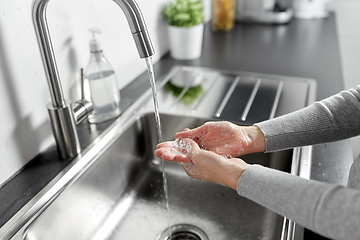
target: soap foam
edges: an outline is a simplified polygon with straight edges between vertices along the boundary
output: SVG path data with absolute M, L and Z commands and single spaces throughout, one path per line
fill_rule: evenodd
M 188 140 L 184 139 L 180 139 L 178 138 L 174 140 L 176 141 L 171 142 L 171 145 L 168 147 L 171 147 L 175 149 L 180 153 L 186 155 L 190 160 L 191 161 L 191 155 L 193 154 L 197 154 L 197 152 L 191 152 L 192 148 L 191 144 Z M 187 172 L 188 174 L 193 176 L 199 174 L 199 170 L 198 169 L 192 162 L 180 162 L 180 163 Z
M 191 143 L 187 140 L 179 138 L 172 142 L 171 147 L 175 148 L 176 150 L 190 158 L 191 147 Z

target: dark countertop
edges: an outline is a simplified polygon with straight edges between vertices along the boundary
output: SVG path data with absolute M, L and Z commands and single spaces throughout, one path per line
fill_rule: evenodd
M 276 26 L 244 24 L 237 23 L 231 33 L 215 33 L 210 30 L 209 23 L 205 28 L 202 56 L 198 59 L 189 61 L 179 61 L 172 59 L 168 53 L 154 66 L 156 77 L 159 78 L 175 65 L 181 65 L 198 66 L 216 69 L 253 72 L 309 78 L 315 79 L 318 83 L 317 94 L 317 101 L 343 90 L 343 81 L 335 17 L 332 13 L 329 18 L 317 20 L 303 20 L 295 19 L 287 25 Z M 32 160 L 17 174 L 0 187 L 0 227 L 5 224 L 8 220 L 66 166 L 71 160 L 62 161 L 57 158 L 56 147 L 52 147 Z M 352 162 L 351 144 L 348 139 L 340 142 L 318 145 L 314 146 L 311 179 L 332 183 L 346 185 L 349 169 Z M 121 106 L 123 111 L 146 90 L 150 87 L 146 71 L 121 91 L 122 101 Z M 89 132 L 89 124 L 85 122 L 79 125 L 82 147 L 87 146 L 110 122 L 104 123 L 98 126 L 98 132 Z M 305 231 L 305 239 L 324 239 L 309 231 Z

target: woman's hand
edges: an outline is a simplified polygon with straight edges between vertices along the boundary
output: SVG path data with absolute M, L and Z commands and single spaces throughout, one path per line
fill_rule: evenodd
M 192 130 L 186 129 L 182 132 L 176 134 L 176 138 L 189 138 L 194 140 L 199 146 L 202 149 L 214 152 L 220 155 L 228 157 L 235 157 L 250 153 L 265 151 L 265 141 L 264 136 L 261 131 L 257 126 L 243 127 L 227 122 L 208 122 L 201 126 Z
M 161 157 L 163 160 L 180 162 L 188 175 L 193 178 L 203 180 L 215 182 L 228 186 L 234 189 L 236 189 L 237 182 L 242 174 L 249 165 L 242 160 L 237 158 L 228 158 L 209 151 L 200 149 L 197 143 L 190 139 L 177 139 L 174 141 L 160 143 L 157 147 L 155 154 L 157 157 Z

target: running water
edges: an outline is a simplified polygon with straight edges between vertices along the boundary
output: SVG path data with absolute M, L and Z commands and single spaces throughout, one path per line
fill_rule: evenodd
M 145 58 L 146 63 L 148 70 L 149 77 L 153 95 L 154 106 L 155 112 L 156 127 L 157 129 L 158 143 L 162 142 L 161 126 L 159 112 L 159 108 L 157 98 L 156 86 L 155 81 L 155 77 L 153 69 L 152 61 L 152 57 L 147 57 L 149 58 Z
M 148 70 L 149 77 L 153 95 L 154 106 L 155 114 L 155 118 L 157 131 L 158 143 L 162 142 L 161 126 L 159 113 L 159 109 L 156 90 L 155 77 L 152 62 L 152 57 L 145 58 L 145 59 Z M 167 216 L 168 224 L 169 230 L 171 226 L 170 223 L 170 211 L 169 204 L 168 187 L 166 174 L 164 160 L 161 160 L 161 164 L 163 176 L 164 189 L 166 200 Z

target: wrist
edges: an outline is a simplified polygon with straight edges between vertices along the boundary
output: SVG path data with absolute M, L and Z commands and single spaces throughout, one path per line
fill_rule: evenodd
M 236 190 L 237 186 L 237 184 L 240 178 L 245 171 L 250 165 L 243 161 L 243 160 L 236 158 L 232 158 L 234 159 L 229 159 L 231 160 L 235 163 L 232 169 L 232 171 L 227 173 L 226 178 L 224 182 L 225 185 L 235 190 Z
M 263 133 L 258 126 L 254 125 L 253 126 L 245 127 L 243 127 L 243 129 L 245 133 L 248 140 L 248 142 L 247 151 L 245 151 L 246 154 L 250 153 L 263 152 L 266 150 L 265 138 Z

